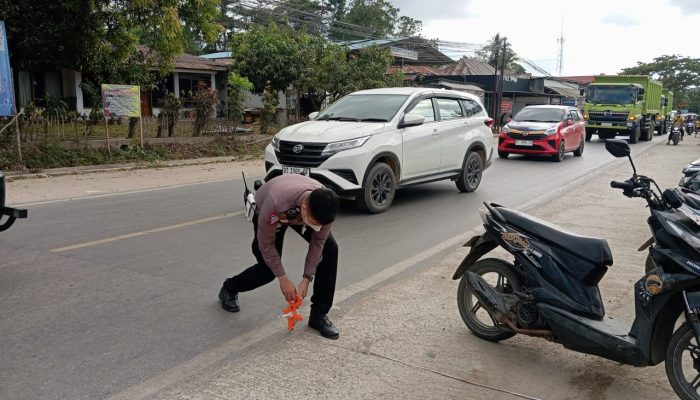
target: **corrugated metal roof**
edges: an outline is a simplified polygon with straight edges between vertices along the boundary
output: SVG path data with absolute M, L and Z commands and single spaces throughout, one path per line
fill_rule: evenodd
M 399 70 L 403 71 L 407 75 L 418 75 L 416 74 L 425 75 L 440 75 L 441 73 L 435 69 L 428 66 L 418 65 L 404 65 L 403 67 L 399 66 L 392 66 L 388 68 L 387 72 L 392 73 Z
M 201 55 L 199 57 L 205 58 L 208 59 L 216 59 L 227 58 L 231 58 L 231 51 L 222 51 L 224 52 L 219 52 Z
M 227 70 L 227 65 L 216 60 L 212 60 L 188 54 L 182 54 L 174 59 L 174 65 L 175 69 L 195 70 L 216 71 L 223 71 Z
M 439 69 L 442 75 L 493 75 L 495 70 L 492 66 L 485 62 L 473 59 L 461 58 L 458 62 L 441 66 Z

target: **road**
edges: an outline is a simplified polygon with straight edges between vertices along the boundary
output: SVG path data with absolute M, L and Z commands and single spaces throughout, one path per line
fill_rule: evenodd
M 0 399 L 90 399 L 110 397 L 244 334 L 251 334 L 275 319 L 284 305 L 276 283 L 240 296 L 242 311 L 233 315 L 220 309 L 216 296 L 223 280 L 252 264 L 250 251 L 251 227 L 240 214 L 241 180 L 230 180 L 68 201 L 49 202 L 30 206 L 30 217 L 0 236 L 0 300 L 3 306 L 0 320 Z M 442 255 L 457 245 L 456 239 L 479 223 L 477 210 L 483 201 L 495 201 L 514 208 L 563 188 L 613 160 L 600 141 L 588 142 L 583 158 L 567 155 L 563 163 L 554 163 L 544 159 L 513 156 L 506 160 L 498 160 L 485 173 L 480 188 L 474 193 L 460 195 L 450 181 L 415 186 L 400 190 L 390 211 L 379 215 L 364 215 L 345 202 L 333 230 L 340 246 L 339 291 L 363 281 L 360 289 L 347 293 L 337 307 L 348 307 L 367 290 L 376 290 L 389 281 L 401 279 L 439 261 Z M 300 278 L 305 250 L 303 241 L 290 231 L 286 239 L 283 261 L 294 281 Z M 620 180 L 631 174 L 628 165 L 620 163 Z M 650 146 L 651 142 L 632 145 L 634 152 Z M 389 268 L 393 275 L 379 273 Z

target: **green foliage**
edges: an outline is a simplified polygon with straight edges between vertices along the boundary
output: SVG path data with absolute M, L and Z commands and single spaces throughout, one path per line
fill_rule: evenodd
M 92 71 L 98 78 L 96 83 L 108 82 L 147 85 L 153 78 L 149 71 L 154 67 L 163 72 L 170 70 L 175 56 L 181 53 L 187 43 L 187 33 L 201 41 L 214 41 L 222 28 L 216 21 L 219 10 L 219 0 L 143 0 L 125 1 L 103 0 L 74 0 L 54 1 L 32 0 L 0 0 L 0 20 L 7 21 L 8 39 L 14 67 L 21 70 L 53 66 Z M 136 47 L 141 44 L 149 46 L 149 51 Z
M 349 40 L 365 39 L 368 37 L 385 37 L 394 33 L 394 29 L 397 21 L 399 9 L 393 6 L 389 1 L 383 0 L 355 0 L 347 13 L 342 18 L 340 22 L 364 27 L 363 31 L 357 28 L 350 29 L 346 26 L 340 25 L 336 25 L 335 30 L 331 32 L 334 39 Z
M 247 32 L 235 34 L 231 39 L 231 46 L 233 62 L 232 70 L 249 79 L 254 88 L 254 92 L 260 94 L 265 90 L 266 82 L 270 81 L 272 89 L 279 91 L 285 90 L 298 77 L 299 65 L 306 61 L 297 59 L 300 51 L 296 32 L 290 28 L 272 23 L 266 27 L 254 26 Z
M 513 50 L 510 43 L 505 36 L 500 36 L 500 34 L 496 34 L 482 49 L 476 52 L 476 59 L 487 62 L 490 65 L 499 70 L 502 65 L 505 69 L 517 73 L 515 74 L 525 73 L 525 69 L 517 62 L 518 58 L 516 54 Z M 505 53 L 504 50 L 504 41 L 505 43 Z
M 696 112 L 700 110 L 700 97 L 696 90 L 690 89 L 700 86 L 700 59 L 675 55 L 665 55 L 655 58 L 652 62 L 648 63 L 638 62 L 636 67 L 624 68 L 621 72 L 622 74 L 647 75 L 661 82 L 666 89 L 671 89 L 674 93 L 674 107 L 680 108 L 691 107 Z
M 422 21 L 414 19 L 410 17 L 406 16 L 402 16 L 397 19 L 396 25 L 396 31 L 395 33 L 399 36 L 407 36 L 405 37 L 419 36 L 422 30 Z
M 47 94 L 45 98 L 45 105 L 46 103 L 45 111 L 45 115 L 50 118 L 60 119 L 66 116 L 67 110 L 67 104 L 60 97 Z
M 275 118 L 279 101 L 278 99 L 277 92 L 273 88 L 271 82 L 268 81 L 262 95 L 263 107 L 261 118 L 261 125 L 260 127 L 261 133 L 266 134 L 269 130 L 275 126 Z
M 228 98 L 227 111 L 228 117 L 234 124 L 234 129 L 243 121 L 244 105 L 249 97 L 249 93 L 253 88 L 252 83 L 246 78 L 234 73 L 229 74 L 228 87 Z
M 213 89 L 207 88 L 199 88 L 192 98 L 195 110 L 195 119 L 193 136 L 199 136 L 211 116 L 215 113 L 216 107 L 219 101 L 219 92 Z

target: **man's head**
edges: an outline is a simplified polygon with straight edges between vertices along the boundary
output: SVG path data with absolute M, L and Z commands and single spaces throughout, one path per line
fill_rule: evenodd
M 301 209 L 302 218 L 305 224 L 314 228 L 332 223 L 335 219 L 339 205 L 338 198 L 335 192 L 327 188 L 318 188 L 311 192 L 303 203 Z

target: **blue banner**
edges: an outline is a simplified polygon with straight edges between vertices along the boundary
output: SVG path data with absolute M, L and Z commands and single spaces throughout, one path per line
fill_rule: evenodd
M 13 102 L 12 77 L 9 60 L 9 54 L 4 21 L 0 21 L 0 117 L 13 115 Z

